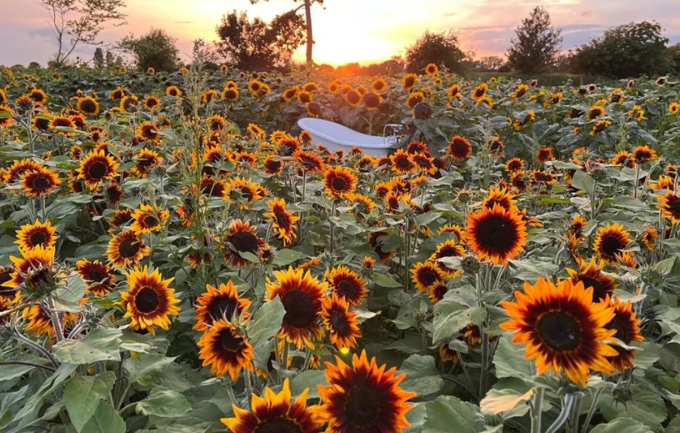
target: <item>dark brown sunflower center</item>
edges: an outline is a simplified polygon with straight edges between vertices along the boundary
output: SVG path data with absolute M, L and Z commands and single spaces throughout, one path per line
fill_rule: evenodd
M 452 143 L 451 147 L 452 153 L 455 155 L 463 155 L 467 154 L 467 145 L 464 141 L 460 140 L 456 140 Z
M 543 341 L 547 345 L 553 350 L 562 352 L 575 350 L 579 347 L 580 341 L 580 327 L 578 322 L 573 316 L 561 311 L 554 311 L 544 314 L 538 321 L 537 326 L 537 330 Z
M 397 163 L 396 164 L 399 168 L 406 169 L 410 168 L 411 166 L 412 165 L 410 160 L 406 157 L 401 157 L 397 159 Z
M 145 216 L 144 217 L 144 225 L 147 227 L 154 227 L 159 224 L 158 220 L 155 216 L 151 215 L 147 215 Z
M 444 284 L 439 284 L 433 289 L 432 294 L 433 298 L 437 300 L 442 300 L 444 296 L 447 292 L 448 291 L 448 287 Z
M 277 224 L 283 228 L 288 228 L 290 224 L 289 225 L 289 220 L 287 212 L 284 209 L 278 208 L 273 211 L 276 221 Z
M 336 177 L 332 179 L 331 184 L 332 188 L 336 191 L 344 191 L 347 186 L 347 182 L 344 178 L 340 177 Z
M 615 316 L 606 326 L 606 328 L 611 329 L 615 329 L 617 333 L 613 336 L 616 338 L 627 344 L 631 343 L 632 341 L 630 330 L 619 316 Z
M 29 272 L 28 279 L 29 286 L 36 287 L 45 285 L 50 282 L 51 279 L 49 270 L 46 268 L 43 268 Z
M 95 102 L 88 99 L 85 99 L 81 104 L 81 109 L 86 113 L 94 113 L 97 109 L 96 103 Z
M 618 253 L 619 253 L 623 246 L 618 238 L 614 236 L 608 236 L 604 238 L 603 237 L 601 245 L 601 249 L 603 253 L 609 256 L 613 256 Z
M 246 187 L 240 187 L 239 189 L 241 196 L 247 200 L 249 202 L 253 200 L 253 193 L 250 188 Z
M 135 306 L 137 310 L 143 313 L 150 313 L 155 311 L 159 305 L 160 301 L 158 293 L 153 289 L 149 287 L 144 287 L 139 291 L 135 297 Z
M 607 287 L 604 286 L 598 279 L 587 276 L 584 276 L 579 279 L 583 282 L 584 287 L 586 288 L 593 287 L 593 302 L 596 302 L 600 300 L 605 298 L 608 293 Z
M 105 163 L 101 161 L 96 161 L 91 164 L 88 170 L 88 175 L 95 179 L 101 179 L 106 175 L 107 171 L 107 167 Z
M 236 309 L 236 304 L 232 302 L 230 298 L 226 296 L 221 296 L 221 297 L 212 301 L 208 307 L 208 311 L 211 318 L 214 320 L 225 318 L 230 321 Z
M 44 232 L 40 231 L 36 231 L 31 234 L 29 238 L 30 243 L 34 246 L 46 244 L 45 243 L 47 239 L 47 235 Z
M 676 217 L 680 216 L 680 200 L 675 198 L 671 199 L 669 199 L 667 203 L 667 207 L 672 215 L 676 216 Z
M 233 246 L 236 251 L 241 252 L 250 252 L 254 254 L 258 251 L 258 241 L 257 237 L 253 234 L 249 232 L 243 231 L 239 231 L 229 237 L 229 241 Z
M 120 244 L 119 248 L 119 252 L 120 256 L 127 259 L 135 256 L 138 252 L 140 248 L 139 242 L 135 239 L 124 239 Z
M 332 326 L 336 333 L 343 335 L 347 334 L 348 330 L 348 325 L 347 318 L 344 312 L 335 310 L 330 314 L 330 322 Z
M 239 336 L 235 336 L 232 332 L 230 328 L 225 328 L 220 332 L 219 339 L 219 343 L 222 348 L 227 351 L 231 352 L 235 352 L 239 350 L 244 346 L 244 342 L 243 338 Z
M 46 178 L 42 176 L 38 176 L 33 180 L 32 184 L 33 188 L 40 190 L 43 190 L 49 187 L 50 183 L 47 178 Z
M 342 295 L 346 297 L 352 297 L 356 295 L 357 289 L 356 284 L 349 280 L 345 279 L 337 283 L 336 287 L 338 292 Z
M 475 231 L 475 236 L 477 241 L 481 248 L 490 250 L 494 252 L 503 253 L 507 254 L 514 248 L 517 242 L 517 231 L 515 226 L 505 217 L 497 215 L 492 215 L 480 220 Z
M 287 293 L 282 299 L 282 302 L 286 311 L 284 319 L 289 325 L 298 328 L 303 328 L 307 327 L 313 323 L 317 315 L 317 311 L 311 298 L 307 293 L 298 290 Z
M 282 418 L 277 418 L 273 419 L 268 419 L 258 424 L 253 433 L 303 433 L 301 427 L 291 420 L 286 419 Z
M 349 391 L 345 405 L 345 417 L 350 424 L 355 425 L 362 428 L 362 431 L 380 431 L 377 424 L 380 420 L 381 406 L 383 405 L 382 396 L 378 388 L 357 384 Z
M 98 269 L 93 269 L 88 272 L 88 279 L 93 282 L 101 282 L 108 277 L 105 273 Z
M 430 287 L 435 283 L 440 280 L 439 276 L 434 270 L 427 268 L 421 268 L 417 274 L 417 279 L 420 284 L 426 287 Z

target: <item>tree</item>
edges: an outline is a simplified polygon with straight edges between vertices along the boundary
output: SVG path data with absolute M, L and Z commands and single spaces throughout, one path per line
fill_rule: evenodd
M 668 56 L 670 64 L 670 72 L 676 76 L 680 76 L 680 42 L 668 47 Z
M 636 77 L 643 74 L 652 75 L 667 73 L 670 67 L 670 61 L 666 46 L 668 39 L 661 35 L 661 26 L 657 23 L 644 21 L 639 23 L 629 23 L 608 29 L 601 37 L 593 39 L 588 43 L 576 48 L 570 59 L 570 68 L 572 72 L 603 75 L 622 78 L 631 77 Z
M 300 9 L 305 8 L 305 21 L 306 43 L 306 61 L 308 65 L 311 65 L 313 61 L 312 54 L 314 41 L 313 40 L 312 22 L 311 13 L 311 4 L 317 3 L 323 6 L 323 0 L 300 0 L 303 2 L 302 5 L 292 11 L 296 14 Z M 255 4 L 261 0 L 250 0 L 251 4 Z
M 476 63 L 477 68 L 482 71 L 489 72 L 494 71 L 498 71 L 506 63 L 501 57 L 497 56 L 484 56 L 479 59 Z
M 251 22 L 245 12 L 234 11 L 223 16 L 221 24 L 217 28 L 217 33 L 220 39 L 217 43 L 217 50 L 228 61 L 234 63 L 239 69 L 250 70 L 281 68 L 289 66 L 291 57 L 295 49 L 304 42 L 304 20 L 292 10 L 276 17 L 268 24 L 259 18 L 254 18 Z
M 160 29 L 152 29 L 143 36 L 137 37 L 131 34 L 119 42 L 119 48 L 133 55 L 135 59 L 135 63 L 140 69 L 145 70 L 151 67 L 158 71 L 173 71 L 177 69 L 178 60 L 177 58 L 179 51 L 176 46 L 176 40 Z
M 459 47 L 457 38 L 452 32 L 434 33 L 427 31 L 410 47 L 406 50 L 406 67 L 409 72 L 422 72 L 429 63 L 434 63 L 441 67 L 446 67 L 453 72 L 461 74 L 465 71 L 465 65 L 466 55 Z
M 511 46 L 507 55 L 511 67 L 523 73 L 537 73 L 544 72 L 554 65 L 557 56 L 562 42 L 561 30 L 551 26 L 550 14 L 542 7 L 538 5 L 515 31 L 516 37 L 511 40 Z
M 95 50 L 93 57 L 93 64 L 95 68 L 103 68 L 105 60 L 103 51 L 101 47 L 97 47 Z
M 126 15 L 119 10 L 124 7 L 124 0 L 38 0 L 48 11 L 50 22 L 54 29 L 58 47 L 53 63 L 58 68 L 62 67 L 79 44 L 96 45 L 102 44 L 96 38 L 107 23 L 117 26 L 125 24 L 124 19 Z

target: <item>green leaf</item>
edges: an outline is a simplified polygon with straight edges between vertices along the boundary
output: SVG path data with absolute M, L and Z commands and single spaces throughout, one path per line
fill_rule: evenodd
M 248 329 L 248 335 L 252 344 L 272 338 L 280 329 L 283 318 L 285 314 L 285 310 L 279 296 L 265 303 L 258 309 L 253 318 Z
M 421 397 L 437 393 L 440 391 L 444 383 L 435 364 L 435 359 L 430 355 L 425 356 L 414 354 L 405 360 L 402 364 L 400 369 L 400 373 L 405 373 L 406 377 L 401 383 L 401 387 L 406 390 L 415 392 Z
M 64 401 L 71 420 L 77 431 L 80 433 L 85 425 L 95 413 L 101 399 L 105 399 L 109 394 L 115 381 L 115 374 L 112 372 L 107 372 L 99 376 L 85 376 L 77 375 L 70 380 L 65 387 L 64 392 Z
M 83 427 L 82 431 L 88 433 L 124 433 L 126 428 L 125 421 L 120 416 L 114 407 L 107 400 L 99 400 L 99 403 L 94 414 L 87 423 Z
M 541 277 L 547 277 L 556 274 L 560 268 L 552 263 L 524 260 L 509 260 L 511 266 L 519 270 L 512 277 L 525 281 L 529 281 L 533 283 L 535 280 Z
M 36 368 L 32 366 L 20 365 L 3 365 L 0 369 L 0 381 L 4 381 L 9 380 L 20 377 L 26 373 Z
M 634 368 L 648 369 L 661 357 L 661 347 L 657 344 L 649 342 L 635 342 L 630 345 L 636 348 L 636 357 L 632 361 Z
M 470 403 L 464 402 L 453 396 L 440 396 L 435 400 L 427 403 L 426 406 L 427 419 L 423 426 L 422 433 L 475 433 L 484 431 L 485 427 L 484 419 L 477 406 Z
M 524 356 L 525 352 L 523 345 L 513 344 L 507 335 L 500 338 L 497 349 L 494 356 L 494 364 L 496 367 L 496 376 L 500 378 L 507 377 L 512 377 L 529 378 L 535 374 L 535 370 L 531 361 L 526 360 Z
M 94 330 L 81 341 L 75 340 L 63 340 L 54 346 L 54 354 L 57 359 L 64 363 L 77 364 L 87 364 L 100 361 L 120 361 L 120 357 L 119 348 L 122 331 L 114 328 L 100 328 Z
M 286 249 L 276 252 L 274 257 L 273 264 L 280 267 L 286 266 L 296 261 L 305 256 L 305 254 L 299 251 L 290 249 Z
M 651 391 L 646 390 L 642 388 L 638 388 L 630 394 L 630 399 L 623 401 L 615 401 L 613 397 L 610 393 L 603 393 L 598 404 L 601 411 L 607 421 L 612 421 L 617 418 L 628 417 L 632 418 L 653 428 L 657 428 L 666 418 L 668 415 L 667 409 L 663 398 Z
M 45 398 L 61 385 L 66 380 L 70 377 L 71 373 L 76 370 L 76 365 L 64 364 L 55 371 L 31 397 L 27 399 L 26 403 L 22 409 L 15 415 L 15 420 L 19 420 L 30 414 L 35 410 L 37 410 Z
M 167 418 L 174 418 L 183 416 L 193 408 L 183 395 L 175 391 L 158 387 L 153 389 L 147 398 L 139 402 L 136 406 L 136 413 L 144 415 L 152 415 Z
M 151 383 L 151 378 L 152 374 L 163 370 L 176 359 L 173 357 L 166 357 L 160 354 L 145 354 L 138 357 L 126 359 L 123 363 L 123 369 L 128 373 L 128 378 L 132 383 L 137 382 L 144 386 L 149 386 Z
M 431 223 L 441 216 L 440 212 L 431 211 L 423 214 L 419 215 L 415 218 L 415 222 L 417 226 L 425 226 Z
M 606 424 L 600 424 L 596 426 L 589 433 L 650 433 L 654 431 L 637 420 L 632 418 L 619 418 Z
M 291 394 L 294 396 L 300 395 L 305 389 L 309 389 L 307 397 L 309 399 L 317 399 L 320 397 L 317 389 L 317 385 L 322 385 L 327 386 L 327 382 L 323 370 L 307 370 L 295 376 L 290 382 Z
M 401 288 L 402 284 L 388 276 L 383 274 L 374 274 L 373 279 L 376 285 L 383 287 L 390 288 Z
M 587 192 L 589 194 L 593 194 L 595 186 L 595 182 L 591 176 L 586 173 L 582 171 L 576 171 L 572 180 L 571 185 L 574 187 Z
M 487 317 L 487 312 L 485 308 L 480 306 L 476 306 L 465 309 L 457 308 L 460 304 L 445 299 L 437 304 L 434 311 L 435 315 L 433 322 L 433 342 L 437 342 L 449 339 L 467 325 L 471 323 L 479 325 L 485 321 Z

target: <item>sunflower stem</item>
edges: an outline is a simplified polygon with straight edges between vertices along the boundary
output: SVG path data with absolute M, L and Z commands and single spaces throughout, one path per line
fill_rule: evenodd
M 597 404 L 599 400 L 600 396 L 604 389 L 604 387 L 600 387 L 596 392 L 593 398 L 589 409 L 583 426 L 580 433 L 587 433 L 590 423 L 597 407 Z
M 330 229 L 330 253 L 333 254 L 334 250 L 335 243 L 334 234 L 334 226 L 333 219 L 335 216 L 336 203 L 333 199 L 331 210 L 331 215 L 329 219 Z
M 541 433 L 541 424 L 542 408 L 544 393 L 544 388 L 538 388 L 535 392 L 533 398 L 532 405 L 530 406 L 531 416 L 531 433 Z
M 640 167 L 639 163 L 636 163 L 635 171 L 634 188 L 634 198 L 637 198 L 638 194 L 638 190 L 639 178 Z
M 63 328 L 61 320 L 57 311 L 55 311 L 55 305 L 53 299 L 48 302 L 48 307 L 47 309 L 55 330 L 55 336 L 58 342 L 62 341 L 64 338 Z
M 572 413 L 569 418 L 567 429 L 568 432 L 573 433 L 578 433 L 579 423 L 583 400 L 583 395 L 584 394 L 580 393 L 576 395 L 576 399 L 572 409 Z
M 253 387 L 251 381 L 251 377 L 250 372 L 246 371 L 245 370 L 244 378 L 246 389 L 246 396 L 250 411 L 252 408 L 252 403 Z
M 563 404 L 560 414 L 556 420 L 550 425 L 546 431 L 546 433 L 556 433 L 565 423 L 568 420 L 575 397 L 573 394 L 566 394 L 562 402 Z

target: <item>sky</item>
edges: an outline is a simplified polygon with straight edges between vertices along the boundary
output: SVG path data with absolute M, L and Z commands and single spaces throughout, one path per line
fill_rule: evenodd
M 385 60 L 395 55 L 401 55 L 426 30 L 440 32 L 452 29 L 458 37 L 464 51 L 472 50 L 479 56 L 504 54 L 517 27 L 536 5 L 543 5 L 551 15 L 553 24 L 563 29 L 563 50 L 570 49 L 600 35 L 606 28 L 632 21 L 655 20 L 661 24 L 671 43 L 680 42 L 680 0 L 476 0 L 325 0 L 323 6 L 316 4 L 312 9 L 314 40 L 314 60 L 318 63 L 327 63 L 335 66 L 350 62 L 366 64 Z M 104 29 L 100 37 L 108 45 L 131 33 L 139 35 L 153 28 L 161 28 L 177 39 L 181 58 L 190 59 L 193 39 L 201 38 L 210 41 L 216 39 L 215 28 L 224 14 L 235 9 L 268 20 L 299 5 L 293 0 L 268 0 L 252 5 L 249 0 L 126 0 L 127 25 Z M 46 12 L 37 0 L 0 0 L 0 65 L 26 64 L 35 60 L 43 65 L 56 50 L 54 35 Z M 83 46 L 75 51 L 83 60 L 90 60 L 94 47 Z M 293 55 L 296 60 L 304 60 L 304 46 Z

